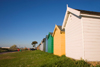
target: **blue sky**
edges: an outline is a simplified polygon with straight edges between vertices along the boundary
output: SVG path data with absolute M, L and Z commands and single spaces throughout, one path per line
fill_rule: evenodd
M 55 24 L 60 25 L 62 25 L 66 10 L 66 5 L 68 4 L 69 7 L 77 9 L 92 11 L 100 12 L 100 1 L 98 0 L 0 0 L 0 47 L 9 47 L 15 44 L 19 47 L 26 47 L 30 48 L 32 47 L 31 42 L 34 41 L 38 41 L 38 42 L 37 46 L 41 41 L 49 32 L 53 32 L 55 25 Z

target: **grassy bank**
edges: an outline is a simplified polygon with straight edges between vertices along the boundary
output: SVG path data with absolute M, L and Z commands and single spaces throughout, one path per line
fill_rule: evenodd
M 78 61 L 76 61 L 72 59 L 68 58 L 64 56 L 61 56 L 61 57 L 51 54 L 37 50 L 33 51 L 26 51 L 13 53 L 5 54 L 0 55 L 0 67 L 90 67 L 91 65 L 82 60 Z

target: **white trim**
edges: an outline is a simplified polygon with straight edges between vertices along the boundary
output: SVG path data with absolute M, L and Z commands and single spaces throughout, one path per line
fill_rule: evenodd
M 62 26 L 62 29 L 64 29 L 66 25 L 69 14 L 70 13 L 72 13 L 78 16 L 80 16 L 80 11 L 74 9 L 67 6 L 67 8 L 64 19 Z
M 65 28 L 65 24 L 67 13 L 67 9 L 65 15 L 63 22 L 62 27 L 63 30 Z
M 71 13 L 76 14 L 74 15 L 80 16 L 80 11 L 77 10 L 72 8 L 68 7 L 68 11 Z

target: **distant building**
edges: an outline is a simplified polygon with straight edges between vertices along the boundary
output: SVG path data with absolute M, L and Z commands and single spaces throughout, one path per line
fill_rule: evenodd
M 9 49 L 11 47 L 2 47 L 0 48 L 5 48 Z

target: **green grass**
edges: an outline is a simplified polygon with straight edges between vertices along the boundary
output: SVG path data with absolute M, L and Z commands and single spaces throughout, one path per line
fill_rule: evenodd
M 27 51 L 12 53 L 4 54 L 0 55 L 0 67 L 90 67 L 90 64 L 89 64 L 82 60 L 76 61 L 70 58 L 64 57 L 66 56 L 61 56 L 61 57 L 48 53 L 37 50 L 33 51 Z

